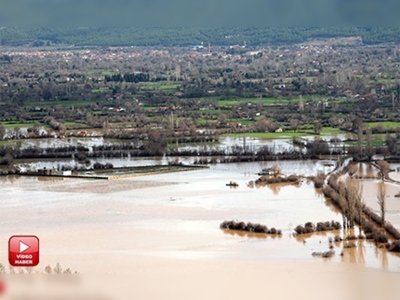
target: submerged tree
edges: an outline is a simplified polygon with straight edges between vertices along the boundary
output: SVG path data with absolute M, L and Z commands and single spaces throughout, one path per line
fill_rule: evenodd
M 378 188 L 377 194 L 378 202 L 381 214 L 381 225 L 383 226 L 385 225 L 385 221 L 386 203 L 386 187 L 384 182 L 383 181 L 379 183 Z
M 357 211 L 359 215 L 361 213 L 357 210 L 361 206 L 362 196 L 362 186 L 358 180 L 354 178 L 350 177 L 348 177 L 346 181 L 346 196 L 347 208 L 345 213 L 348 221 L 348 225 L 349 229 L 354 227 L 355 214 Z
M 379 170 L 379 174 L 381 178 L 382 181 L 387 177 L 389 172 L 390 172 L 390 165 L 387 161 L 381 160 L 377 162 L 377 163 Z
M 370 161 L 371 161 L 374 154 L 375 154 L 375 150 L 373 146 L 372 145 L 371 136 L 372 134 L 371 129 L 367 129 L 366 132 L 366 141 L 365 154 L 367 157 L 369 162 Z
M 362 212 L 364 205 L 362 197 L 363 191 L 363 186 L 359 179 L 352 178 L 348 178 L 346 182 L 347 196 L 351 198 L 352 199 L 347 201 L 353 203 L 354 203 L 354 212 L 352 212 L 357 214 L 353 216 L 353 220 L 355 216 L 357 222 L 357 218 L 360 224 L 361 228 L 363 226 L 362 221 Z

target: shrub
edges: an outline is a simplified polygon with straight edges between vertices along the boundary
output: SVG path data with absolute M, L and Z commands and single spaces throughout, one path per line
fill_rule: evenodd
M 329 226 L 329 221 L 328 223 L 328 227 L 325 221 L 325 223 L 323 222 L 318 222 L 316 226 L 316 230 L 319 231 L 326 231 Z
M 340 222 L 335 221 L 331 220 L 333 221 L 328 222 L 330 221 L 322 222 L 318 222 L 316 226 L 316 231 L 325 231 L 341 229 L 341 225 Z
M 386 222 L 385 226 L 385 230 L 395 238 L 396 240 L 400 240 L 400 233 L 390 222 Z
M 375 232 L 367 234 L 366 233 L 366 238 L 368 239 L 372 239 L 377 243 L 387 243 L 388 241 L 387 237 L 385 235 L 378 231 L 375 231 Z
M 332 250 L 328 250 L 330 251 L 322 252 L 314 252 L 313 251 L 312 256 L 317 257 L 321 257 L 326 258 L 333 257 L 335 254 L 336 253 Z
M 377 230 L 376 227 L 377 226 L 374 226 L 371 222 L 365 221 L 363 225 L 363 230 L 366 235 L 371 234 Z
M 393 241 L 395 242 L 391 243 L 388 250 L 392 252 L 400 252 L 400 242 L 399 240 L 397 241 Z
M 250 222 L 248 222 L 246 226 L 246 229 L 245 230 L 250 232 L 254 232 L 254 229 L 255 225 Z
M 267 226 L 261 224 L 248 222 L 247 224 L 241 221 L 239 222 L 233 221 L 224 221 L 220 224 L 220 228 L 223 229 L 234 230 L 252 232 L 258 233 L 273 234 L 281 235 L 282 234 L 281 230 L 277 230 L 276 228 L 271 228 L 269 231 Z
M 220 228 L 223 229 L 232 229 L 234 221 L 224 221 L 220 224 Z
M 0 165 L 11 165 L 11 164 L 13 161 L 13 157 L 10 153 L 6 153 L 0 160 Z
M 335 235 L 334 240 L 336 242 L 341 242 L 342 240 L 342 239 L 339 235 Z
M 311 222 L 306 222 L 304 228 L 306 233 L 313 233 L 315 230 L 314 224 Z
M 236 223 L 233 221 L 232 221 L 234 224 L 232 229 L 245 231 L 246 229 L 247 231 L 247 227 L 245 223 L 244 222 L 240 222 Z
M 274 227 L 270 229 L 269 232 L 271 234 L 277 234 L 277 231 Z
M 287 181 L 292 182 L 294 182 L 298 181 L 299 177 L 298 179 L 298 176 L 294 175 L 291 175 L 287 177 Z
M 314 177 L 313 182 L 314 182 L 314 186 L 315 188 L 319 188 L 323 187 L 325 179 L 325 176 L 323 175 L 317 175 L 319 176 Z
M 303 226 L 302 225 L 298 225 L 294 230 L 297 234 L 301 234 L 305 233 L 305 230 Z
M 253 230 L 255 231 L 253 232 L 260 233 L 268 233 L 268 228 L 264 225 L 259 224 L 255 224 Z
M 75 157 L 78 161 L 85 161 L 87 158 L 86 154 L 81 152 L 80 152 L 76 154 Z
M 293 230 L 298 234 L 311 233 L 315 232 L 332 230 L 339 229 L 341 228 L 341 224 L 339 222 L 335 221 L 331 220 L 333 221 L 319 222 L 318 222 L 316 226 L 311 222 L 307 222 L 304 226 L 300 225 L 296 226 L 297 227 Z

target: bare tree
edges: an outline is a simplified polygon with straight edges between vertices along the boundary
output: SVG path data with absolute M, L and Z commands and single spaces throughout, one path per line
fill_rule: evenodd
M 275 164 L 271 167 L 271 171 L 272 171 L 274 177 L 277 177 L 281 172 L 281 171 L 278 165 L 276 164 Z
M 381 214 L 381 225 L 384 226 L 385 224 L 385 220 L 386 202 L 386 187 L 384 182 L 382 181 L 381 181 L 378 186 L 377 196 L 378 200 L 378 202 Z
M 343 225 L 343 229 L 349 228 L 348 227 L 348 222 L 346 210 L 347 210 L 346 192 L 346 188 L 344 183 L 343 182 L 339 182 L 338 188 L 339 194 L 339 203 L 342 210 Z
M 360 180 L 353 178 L 349 177 L 346 181 L 346 190 L 347 194 L 346 196 L 351 199 L 347 199 L 347 202 L 353 204 L 351 205 L 350 206 L 350 212 L 354 207 L 353 216 L 353 220 L 354 222 L 354 217 L 355 215 L 356 219 L 362 228 L 362 211 L 364 204 L 362 197 L 363 190 L 363 186 Z
M 379 172 L 382 181 L 387 177 L 389 172 L 390 172 L 390 165 L 387 161 L 381 160 L 377 162 L 378 167 L 380 172 Z
M 321 131 L 323 126 L 322 125 L 321 121 L 317 120 L 316 120 L 313 125 L 314 133 L 316 134 L 320 134 Z
M 365 154 L 368 158 L 368 161 L 370 161 L 372 160 L 372 156 L 375 154 L 375 150 L 372 145 L 371 138 L 371 133 L 372 135 L 371 129 L 367 129 L 366 132 L 366 143 Z
M 348 177 L 346 181 L 346 192 L 347 208 L 345 212 L 347 218 L 349 225 L 348 223 L 349 228 L 353 228 L 354 226 L 354 219 L 357 207 L 360 200 L 362 191 L 361 186 L 358 180 L 354 178 L 350 177 Z
M 360 122 L 357 129 L 357 137 L 359 157 L 361 158 L 363 154 L 362 141 L 363 143 L 363 124 L 364 123 Z

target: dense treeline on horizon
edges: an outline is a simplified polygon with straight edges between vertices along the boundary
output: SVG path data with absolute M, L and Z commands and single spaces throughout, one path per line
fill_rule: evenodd
M 93 46 L 188 46 L 197 45 L 202 43 L 223 46 L 247 43 L 248 46 L 269 46 L 300 43 L 311 39 L 341 37 L 361 37 L 364 44 L 400 43 L 400 28 L 391 27 L 387 28 L 371 27 L 317 27 L 309 28 L 301 27 L 291 28 L 285 27 L 269 28 L 34 28 L 2 27 L 0 31 L 0 45 L 15 46 L 29 45 L 34 46 L 58 45 Z

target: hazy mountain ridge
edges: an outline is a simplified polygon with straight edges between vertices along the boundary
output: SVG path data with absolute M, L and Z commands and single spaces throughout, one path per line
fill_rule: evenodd
M 290 28 L 286 27 L 250 28 L 35 28 L 1 27 L 0 32 L 0 45 L 23 45 L 42 46 L 46 44 L 60 44 L 82 46 L 169 46 L 188 46 L 202 43 L 225 46 L 237 44 L 242 44 L 245 40 L 248 46 L 290 44 L 302 42 L 315 38 L 360 36 L 365 44 L 394 43 L 400 43 L 400 28 L 334 27 L 318 27 L 310 28 L 302 27 Z

